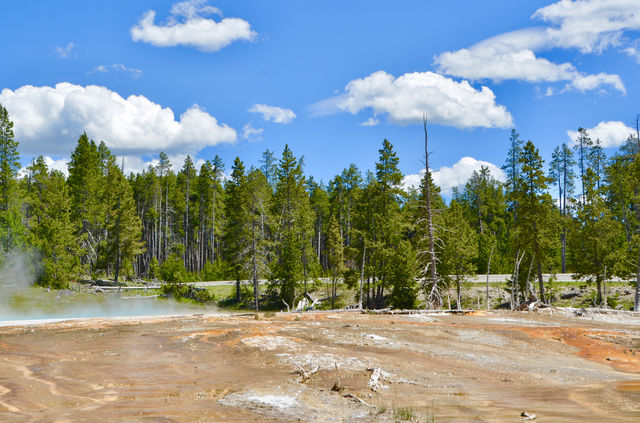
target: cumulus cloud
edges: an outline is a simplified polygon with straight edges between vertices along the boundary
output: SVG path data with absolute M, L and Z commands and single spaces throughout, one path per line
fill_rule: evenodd
M 62 172 L 66 176 L 68 176 L 68 164 L 70 160 L 66 157 L 55 159 L 49 156 L 43 156 L 44 161 L 49 171 L 56 170 Z M 18 177 L 22 178 L 28 175 L 27 166 L 23 166 L 18 172 Z
M 135 79 L 142 77 L 143 73 L 140 69 L 130 68 L 122 64 L 112 64 L 110 65 L 100 65 L 95 67 L 89 72 L 86 74 L 105 73 L 112 72 L 121 73 L 125 74 Z
M 592 140 L 599 139 L 603 148 L 621 146 L 631 134 L 635 134 L 635 129 L 629 127 L 620 121 L 602 121 L 594 127 L 586 130 Z M 578 131 L 567 131 L 567 134 L 573 143 L 575 143 L 579 135 Z
M 248 110 L 249 112 L 262 114 L 263 119 L 266 121 L 271 121 L 275 123 L 287 124 L 291 122 L 296 116 L 292 110 L 264 104 L 255 104 Z
M 605 73 L 589 74 L 581 72 L 570 63 L 554 63 L 544 58 L 535 56 L 539 51 L 554 48 L 578 48 L 582 53 L 599 52 L 611 46 L 622 46 L 622 51 L 633 57 L 638 57 L 635 45 L 623 37 L 624 31 L 640 30 L 640 3 L 636 0 L 582 0 L 578 1 L 562 0 L 538 10 L 532 15 L 532 19 L 539 19 L 551 25 L 546 27 L 532 27 L 497 35 L 470 47 L 437 55 L 434 60 L 440 72 L 473 80 L 489 79 L 495 81 L 510 79 L 525 81 L 533 83 L 567 81 L 563 90 L 553 92 L 564 92 L 569 90 L 588 91 L 605 87 L 627 93 L 623 83 L 618 75 Z
M 78 136 L 84 131 L 95 140 L 103 140 L 115 154 L 138 154 L 164 152 L 196 152 L 207 146 L 212 146 L 222 142 L 235 142 L 237 138 L 236 130 L 224 124 L 218 123 L 217 119 L 195 104 L 176 119 L 173 111 L 154 102 L 141 95 L 132 95 L 125 98 L 103 86 L 81 86 L 63 82 L 51 87 L 46 86 L 38 87 L 27 85 L 14 90 L 5 89 L 0 92 L 0 103 L 6 107 L 14 123 L 14 129 L 22 152 L 28 154 L 68 154 L 74 147 Z
M 568 48 L 578 48 L 582 53 L 600 52 L 609 47 L 622 45 L 623 31 L 640 29 L 640 3 L 636 0 L 584 0 L 578 1 L 563 0 L 537 10 L 532 17 L 547 21 L 554 25 L 546 30 L 554 46 Z
M 505 181 L 506 177 L 503 171 L 498 167 L 492 163 L 475 159 L 471 157 L 463 157 L 456 163 L 452 167 L 444 166 L 437 170 L 431 170 L 434 183 L 441 188 L 442 195 L 450 196 L 453 192 L 453 188 L 462 188 L 475 171 L 479 171 L 482 166 L 487 167 L 493 177 L 500 181 Z M 417 173 L 406 175 L 403 179 L 403 187 L 406 189 L 419 187 L 421 181 L 424 176 L 425 171 L 424 169 Z
M 205 16 L 222 13 L 219 9 L 206 5 L 206 0 L 190 0 L 174 4 L 169 17 L 164 24 L 155 24 L 156 11 L 148 10 L 140 19 L 138 23 L 131 28 L 132 40 L 146 42 L 158 47 L 168 47 L 182 45 L 193 47 L 206 52 L 212 52 L 217 51 L 236 41 L 253 41 L 258 34 L 251 29 L 249 22 L 239 18 L 223 18 L 218 22 Z
M 122 155 L 117 157 L 117 164 L 123 167 L 125 174 L 134 173 L 140 173 L 149 169 L 150 166 L 156 168 L 159 163 L 159 159 L 156 157 L 149 157 L 129 155 Z M 168 157 L 173 172 L 179 172 L 183 167 L 187 154 L 169 154 Z M 205 160 L 191 156 L 195 169 L 199 171 Z
M 261 139 L 261 135 L 265 129 L 261 128 L 255 128 L 250 124 L 252 123 L 247 123 L 247 124 L 243 126 L 242 133 L 242 138 L 246 140 L 252 140 L 256 141 Z
M 66 47 L 57 46 L 55 50 L 56 54 L 61 58 L 68 58 L 72 56 L 72 51 L 74 47 L 75 46 L 73 42 L 69 42 Z
M 321 102 L 315 106 L 316 111 L 324 112 L 332 108 L 336 111 L 344 111 L 355 114 L 364 109 L 372 109 L 375 115 L 387 114 L 390 122 L 402 125 L 422 122 L 423 113 L 428 112 L 429 122 L 461 128 L 484 127 L 508 127 L 512 125 L 512 117 L 505 107 L 495 103 L 495 94 L 488 88 L 483 86 L 480 90 L 476 90 L 466 81 L 459 82 L 432 72 L 423 72 L 407 73 L 396 78 L 392 75 L 383 71 L 378 71 L 364 78 L 351 81 L 347 85 L 344 94 Z
M 546 33 L 539 28 L 530 28 L 503 34 L 483 41 L 467 49 L 462 49 L 451 52 L 445 52 L 435 57 L 435 62 L 440 72 L 473 80 L 489 79 L 495 81 L 499 81 L 511 79 L 534 83 L 547 82 L 568 81 L 564 90 L 573 89 L 580 91 L 592 90 L 603 86 L 607 86 L 621 92 L 626 93 L 624 85 L 618 75 L 602 73 L 596 75 L 580 73 L 571 63 L 564 63 L 558 64 L 537 56 L 532 49 L 538 49 L 546 45 L 551 39 Z

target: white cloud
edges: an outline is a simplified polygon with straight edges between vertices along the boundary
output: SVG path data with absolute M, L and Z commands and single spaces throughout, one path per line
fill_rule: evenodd
M 363 122 L 359 123 L 360 126 L 368 127 L 369 126 L 375 126 L 379 124 L 379 120 L 375 117 L 370 117 L 369 119 Z
M 296 116 L 292 110 L 264 104 L 255 104 L 247 111 L 254 113 L 260 113 L 265 121 L 271 121 L 275 123 L 287 124 L 291 122 Z
M 640 29 L 640 3 L 636 0 L 562 0 L 537 10 L 532 16 L 533 19 L 541 19 L 551 26 L 526 28 L 497 35 L 466 49 L 442 53 L 434 58 L 440 72 L 473 80 L 489 79 L 495 81 L 510 79 L 520 80 L 534 83 L 547 82 L 567 81 L 563 92 L 569 90 L 587 91 L 607 87 L 626 94 L 623 82 L 618 75 L 605 73 L 587 74 L 579 71 L 570 63 L 554 63 L 544 58 L 535 56 L 539 51 L 554 48 L 577 48 L 583 53 L 600 52 L 609 47 L 621 47 L 622 51 L 640 61 L 640 56 L 635 44 L 624 37 L 624 31 L 636 31 Z
M 578 1 L 562 0 L 558 2 L 539 9 L 533 14 L 532 18 L 538 18 L 551 23 L 555 26 L 546 30 L 551 38 L 554 46 L 566 48 L 578 48 L 582 53 L 600 52 L 609 47 L 621 45 L 624 31 L 640 29 L 640 3 L 636 0 L 582 0 Z
M 639 63 L 640 63 L 640 50 L 637 45 L 637 43 L 624 49 L 623 50 L 624 53 L 633 58 Z
M 61 172 L 66 175 L 68 175 L 68 167 L 69 159 L 67 158 L 54 159 L 48 156 L 43 156 L 44 160 L 49 170 L 56 170 Z
M 451 167 L 444 166 L 437 170 L 432 170 L 432 177 L 435 184 L 440 187 L 442 195 L 450 196 L 453 192 L 453 187 L 462 188 L 475 171 L 479 171 L 482 166 L 487 167 L 493 177 L 500 181 L 506 181 L 505 173 L 498 167 L 492 163 L 475 159 L 471 157 L 463 157 Z M 416 174 L 406 175 L 403 179 L 403 186 L 406 190 L 411 187 L 419 187 L 421 181 L 424 176 L 425 171 L 424 169 Z
M 601 146 L 605 148 L 610 147 L 616 147 L 622 145 L 626 141 L 630 134 L 635 134 L 635 129 L 629 127 L 620 121 L 604 121 L 599 123 L 594 127 L 586 130 L 593 141 L 600 138 Z M 579 134 L 578 131 L 566 131 L 573 144 L 577 139 Z
M 43 156 L 44 161 L 49 171 L 56 170 L 62 172 L 66 176 L 68 176 L 68 164 L 70 160 L 66 157 L 55 159 L 49 156 Z M 28 166 L 22 167 L 18 172 L 18 178 L 22 178 L 28 175 L 27 167 L 31 165 L 31 162 Z
M 499 35 L 483 41 L 467 49 L 462 49 L 437 55 L 434 59 L 439 71 L 447 74 L 473 80 L 489 79 L 495 81 L 499 81 L 511 79 L 535 83 L 546 82 L 569 81 L 564 89 L 575 89 L 581 91 L 593 90 L 602 86 L 608 86 L 626 94 L 624 85 L 618 75 L 602 73 L 595 75 L 581 73 L 570 63 L 556 64 L 544 58 L 537 57 L 532 49 L 539 49 L 549 45 L 551 38 L 540 28 L 527 28 Z
M 123 156 L 118 156 L 116 160 L 117 165 L 121 167 L 123 163 L 125 176 L 131 173 L 140 173 L 149 169 L 150 166 L 156 167 L 160 163 L 157 157 L 152 158 L 140 156 L 128 155 Z M 168 157 L 173 172 L 176 173 L 180 171 L 183 167 L 187 154 L 170 154 Z M 191 158 L 194 164 L 194 167 L 198 172 L 206 160 L 199 158 L 195 158 L 192 154 Z
M 172 6 L 170 13 L 173 17 L 180 16 L 190 19 L 197 18 L 201 14 L 205 15 L 212 14 L 223 15 L 220 9 L 206 4 L 207 0 L 189 0 L 176 3 Z
M 567 86 L 566 88 L 572 88 L 583 92 L 596 89 L 601 86 L 608 85 L 614 88 L 624 94 L 626 94 L 626 89 L 619 76 L 614 74 L 598 73 L 600 74 L 582 75 L 576 76 Z
M 72 56 L 72 51 L 74 47 L 75 46 L 73 42 L 69 42 L 66 47 L 62 47 L 58 46 L 56 47 L 55 51 L 58 56 L 62 58 L 68 58 Z
M 21 151 L 28 154 L 67 154 L 74 148 L 77 138 L 84 131 L 96 141 L 104 140 L 115 154 L 138 154 L 164 152 L 196 152 L 207 146 L 212 146 L 222 142 L 235 142 L 237 138 L 236 130 L 222 123 L 195 104 L 188 109 L 177 120 L 169 107 L 165 108 L 141 95 L 131 95 L 126 99 L 105 87 L 92 85 L 82 86 L 62 82 L 53 87 L 37 87 L 26 85 L 15 90 L 5 89 L 0 92 L 0 103 L 8 109 L 20 147 Z
M 200 0 L 192 0 L 174 4 L 171 10 L 171 14 L 165 24 L 156 25 L 155 20 L 156 11 L 148 10 L 140 19 L 138 23 L 131 28 L 131 35 L 133 40 L 146 42 L 158 47 L 166 47 L 182 45 L 194 47 L 202 51 L 209 52 L 217 51 L 227 46 L 233 42 L 241 40 L 250 41 L 254 40 L 257 35 L 252 29 L 248 22 L 239 18 L 225 18 L 218 21 L 203 17 L 213 13 L 221 14 L 219 9 L 206 5 L 206 1 Z
M 242 138 L 246 140 L 254 140 L 256 141 L 261 139 L 261 135 L 265 129 L 261 128 L 255 128 L 250 124 L 252 123 L 247 123 L 247 124 L 243 126 Z
M 337 111 L 345 111 L 356 115 L 361 109 L 371 108 L 376 115 L 387 114 L 390 122 L 404 125 L 421 122 L 424 113 L 428 112 L 429 122 L 462 128 L 483 127 L 507 127 L 512 125 L 512 117 L 505 107 L 495 103 L 495 94 L 488 88 L 483 86 L 480 90 L 476 90 L 466 81 L 459 82 L 432 72 L 418 72 L 404 74 L 397 78 L 383 71 L 378 71 L 364 78 L 351 81 L 346 85 L 345 94 L 318 103 L 315 108 L 319 110 L 333 108 Z
M 86 74 L 103 73 L 107 73 L 111 71 L 119 73 L 123 73 L 135 79 L 140 78 L 144 73 L 139 69 L 134 68 L 130 68 L 122 64 L 112 64 L 110 65 L 100 65 L 95 67 L 89 72 Z

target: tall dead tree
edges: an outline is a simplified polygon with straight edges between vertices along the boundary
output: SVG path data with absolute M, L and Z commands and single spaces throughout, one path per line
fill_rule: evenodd
M 424 201 L 425 219 L 427 230 L 428 253 L 427 276 L 428 274 L 426 287 L 429 292 L 427 296 L 426 307 L 439 308 L 443 302 L 439 291 L 437 271 L 437 259 L 435 251 L 435 239 L 433 219 L 433 212 L 431 202 L 431 176 L 428 161 L 429 156 L 428 145 L 427 114 L 423 114 L 423 125 L 425 137 L 425 168 Z
M 635 292 L 634 297 L 634 311 L 636 312 L 640 311 L 640 245 L 638 251 L 637 267 L 636 276 Z M 636 128 L 636 137 L 637 149 L 635 161 L 637 167 L 637 163 L 640 162 L 640 114 L 636 115 L 636 120 L 635 124 Z M 636 197 L 635 205 L 635 211 L 637 220 L 640 221 L 640 200 L 638 200 L 640 194 L 636 188 L 634 193 Z
M 515 310 L 519 303 L 519 280 L 518 282 L 519 275 L 519 271 L 521 262 L 525 254 L 524 250 L 520 256 L 520 249 L 516 254 L 516 258 L 511 283 L 511 310 Z

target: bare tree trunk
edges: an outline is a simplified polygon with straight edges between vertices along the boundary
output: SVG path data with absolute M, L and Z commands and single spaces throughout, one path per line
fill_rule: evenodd
M 331 301 L 331 308 L 334 309 L 335 307 L 336 286 L 336 275 L 335 268 L 332 273 L 332 282 Z
M 359 309 L 362 310 L 363 308 L 363 293 L 364 275 L 364 271 L 366 255 L 366 243 L 363 239 L 363 254 L 361 268 L 360 290 L 359 291 Z
M 213 195 L 212 220 L 211 237 L 211 263 L 213 264 L 215 260 L 215 233 L 216 211 L 216 184 L 217 180 L 214 178 Z
M 489 285 L 489 279 L 491 262 L 493 253 L 496 243 L 496 241 L 494 241 L 490 254 L 487 267 L 486 282 L 486 310 L 489 311 L 490 307 Z
M 456 275 L 456 281 L 457 301 L 457 310 L 461 311 L 461 291 L 460 280 L 458 275 Z
M 168 255 L 167 251 L 168 249 L 169 227 L 168 210 L 168 206 L 169 202 L 168 195 L 168 184 L 167 182 L 166 188 L 165 209 L 165 228 L 164 245 L 163 250 L 164 248 L 164 259 L 165 261 Z
M 533 299 L 533 298 L 537 299 L 535 294 L 535 290 L 530 278 L 531 278 L 531 271 L 534 263 L 535 257 L 535 253 L 532 257 L 528 271 L 527 276 L 526 284 L 527 292 L 527 299 Z
M 539 285 L 539 300 L 546 304 L 547 303 L 545 295 L 544 283 L 543 279 L 541 263 L 540 260 L 537 260 L 537 269 Z
M 189 204 L 190 178 L 188 173 L 190 169 L 187 169 L 186 191 L 185 196 L 186 203 L 185 214 L 185 222 L 184 226 L 185 230 L 185 258 L 184 262 L 186 270 L 190 272 L 189 263 L 189 254 L 190 250 L 189 245 Z
M 426 112 L 423 117 L 423 124 L 425 136 L 425 208 L 427 225 L 429 249 L 429 263 L 430 279 L 432 284 L 430 292 L 427 298 L 426 305 L 428 308 L 430 304 L 435 308 L 439 308 L 441 305 L 441 296 L 439 291 L 436 264 L 435 243 L 431 204 L 430 169 L 429 171 L 428 157 L 429 159 L 428 146 L 427 115 Z
M 561 265 L 562 273 L 566 273 L 566 229 L 564 226 L 565 224 L 563 220 L 563 232 L 561 236 L 561 247 L 562 251 L 561 252 L 562 256 L 561 257 Z
M 525 253 L 524 251 L 520 256 L 520 250 L 518 250 L 516 257 L 513 276 L 512 278 L 511 295 L 511 310 L 515 310 L 515 309 L 519 303 L 518 292 L 518 280 L 520 263 L 524 257 Z
M 255 311 L 259 311 L 259 287 L 257 275 L 256 252 L 256 248 L 255 225 L 255 220 L 252 224 L 252 261 L 254 296 L 254 305 Z
M 608 308 L 607 299 L 606 281 L 607 275 L 607 268 L 605 265 L 604 269 L 603 282 L 603 306 L 606 310 Z
M 634 300 L 634 311 L 638 312 L 639 310 L 640 312 L 640 249 L 639 247 L 638 256 L 637 268 L 636 279 L 635 293 Z

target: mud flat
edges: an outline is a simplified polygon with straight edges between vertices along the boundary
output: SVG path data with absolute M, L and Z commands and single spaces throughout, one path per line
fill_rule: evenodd
M 640 317 L 614 315 L 577 317 L 561 314 L 496 312 L 461 315 L 371 315 L 327 312 L 321 313 L 248 316 L 189 316 L 121 319 L 90 319 L 0 327 L 0 422 L 84 422 L 107 421 L 136 422 L 289 421 L 329 422 L 410 421 L 521 421 L 520 412 L 537 415 L 536 421 L 609 422 L 640 421 Z M 370 384 L 373 372 L 379 374 L 377 384 Z M 302 383 L 302 371 L 309 377 Z

